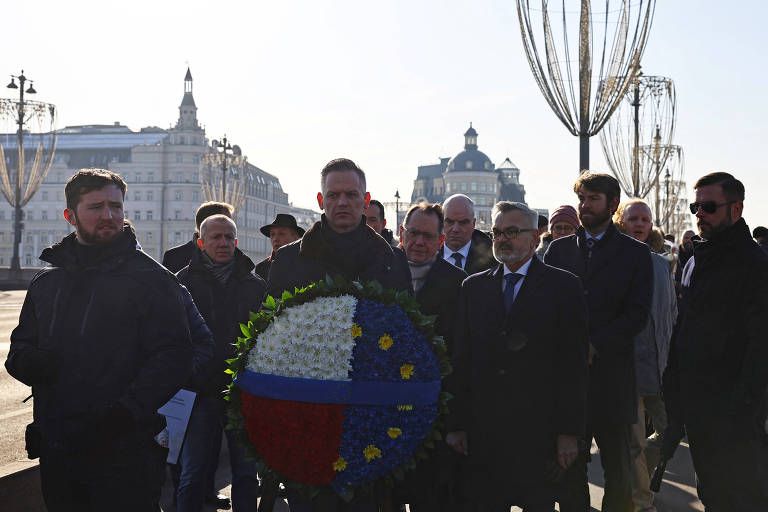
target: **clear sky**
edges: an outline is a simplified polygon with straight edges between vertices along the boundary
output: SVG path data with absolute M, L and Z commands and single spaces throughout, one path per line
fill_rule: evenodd
M 58 126 L 120 122 L 136 130 L 147 125 L 169 126 L 177 119 L 187 62 L 192 70 L 198 117 L 212 140 L 225 134 L 245 151 L 252 163 L 279 177 L 293 204 L 315 208 L 319 169 L 329 160 L 343 155 L 355 159 L 368 174 L 369 190 L 380 200 L 391 201 L 396 189 L 408 199 L 418 167 L 463 150 L 463 134 L 471 121 L 479 133 L 478 145 L 498 166 L 507 155 L 520 169 L 530 206 L 553 209 L 562 203 L 576 204 L 570 187 L 578 172 L 578 142 L 552 114 L 534 81 L 523 51 L 514 0 L 307 1 L 187 2 L 135 0 L 131 2 L 35 1 L 3 4 L 4 50 L 0 73 L 18 74 L 22 66 L 38 91 L 37 100 L 55 103 L 61 112 Z M 751 227 L 768 224 L 765 128 L 768 111 L 765 98 L 768 3 L 756 1 L 730 3 L 712 0 L 659 1 L 643 64 L 645 73 L 674 78 L 678 95 L 678 121 L 675 142 L 685 148 L 687 184 L 710 170 L 727 170 L 740 178 L 748 189 L 744 215 Z M 597 136 L 591 141 L 592 169 L 608 172 Z

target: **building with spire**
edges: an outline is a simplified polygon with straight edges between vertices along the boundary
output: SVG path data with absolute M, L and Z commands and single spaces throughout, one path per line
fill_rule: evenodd
M 517 201 L 525 203 L 525 188 L 519 181 L 520 170 L 507 157 L 498 169 L 486 154 L 478 149 L 478 134 L 470 122 L 470 127 L 464 134 L 464 149 L 452 158 L 441 158 L 438 164 L 419 166 L 414 184 L 411 200 L 412 205 L 421 202 L 441 202 L 449 196 L 458 193 L 465 194 L 474 201 L 478 229 L 489 230 L 492 222 L 491 211 L 494 204 L 501 200 Z
M 128 185 L 125 201 L 125 218 L 134 225 L 140 245 L 149 255 L 160 261 L 165 250 L 190 240 L 195 229 L 193 216 L 203 200 L 200 179 L 200 169 L 202 156 L 214 150 L 198 120 L 191 71 L 187 69 L 177 123 L 166 129 L 150 126 L 134 131 L 118 122 L 110 125 L 98 124 L 68 126 L 58 131 L 57 147 L 53 165 L 36 195 L 24 208 L 24 227 L 20 255 L 22 266 L 44 265 L 38 258 L 42 249 L 66 236 L 72 229 L 60 214 L 65 209 L 64 187 L 69 177 L 80 168 L 97 167 L 111 170 L 120 174 Z M 271 253 L 269 241 L 260 232 L 258 228 L 271 222 L 277 213 L 291 213 L 296 210 L 305 228 L 314 220 L 319 219 L 319 212 L 314 217 L 310 210 L 296 209 L 290 204 L 278 178 L 252 164 L 248 164 L 245 170 L 247 183 L 245 200 L 235 219 L 238 226 L 239 248 L 257 262 Z M 13 217 L 13 210 L 4 202 L 0 207 L 0 266 L 8 265 L 12 254 L 13 233 L 10 221 Z

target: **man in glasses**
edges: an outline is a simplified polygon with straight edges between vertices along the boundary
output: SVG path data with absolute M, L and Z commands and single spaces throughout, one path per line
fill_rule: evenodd
M 647 246 L 618 231 L 611 220 L 620 201 L 620 186 L 615 178 L 606 174 L 585 172 L 575 182 L 574 191 L 577 195 L 579 216 L 582 226 L 572 235 L 553 241 L 545 256 L 545 263 L 571 272 L 580 277 L 589 311 L 590 359 L 588 429 L 587 443 L 573 469 L 566 477 L 567 492 L 560 502 L 562 512 L 589 511 L 589 496 L 586 471 L 590 440 L 593 436 L 600 449 L 600 459 L 604 470 L 605 486 L 602 509 L 614 512 L 633 512 L 631 477 L 633 460 L 630 452 L 631 426 L 636 422 L 637 402 L 633 350 L 634 338 L 646 326 L 651 305 L 653 274 L 650 252 Z
M 493 209 L 493 254 L 499 264 L 494 268 L 471 276 L 464 281 L 459 299 L 454 374 L 450 387 L 455 396 L 451 403 L 446 442 L 466 457 L 472 504 L 467 510 L 480 512 L 509 511 L 511 505 L 520 506 L 524 512 L 551 512 L 555 505 L 554 481 L 577 457 L 577 441 L 584 436 L 587 384 L 587 319 L 583 290 L 576 276 L 544 264 L 533 255 L 538 243 L 537 214 L 522 203 L 500 202 Z
M 468 276 L 464 271 L 436 256 L 445 237 L 443 211 L 440 204 L 421 203 L 410 208 L 406 214 L 399 235 L 409 264 L 415 297 L 423 314 L 436 316 L 436 332 L 445 339 L 449 355 L 453 355 L 453 343 L 458 297 L 462 281 Z M 414 512 L 446 512 L 460 509 L 460 497 L 457 486 L 459 460 L 457 455 L 441 442 L 428 461 L 421 462 L 414 473 L 408 476 L 402 488 L 402 501 L 410 503 L 410 510 Z
M 768 257 L 751 238 L 748 227 L 742 216 L 745 189 L 741 182 L 728 173 L 716 172 L 700 178 L 695 185 L 696 202 L 691 205 L 691 211 L 695 212 L 700 236 L 693 239 L 694 253 L 683 271 L 680 310 L 667 370 L 664 377 L 664 391 L 670 414 L 670 425 L 685 425 L 699 484 L 699 496 L 708 510 L 768 510 L 768 436 L 766 432 L 766 394 L 768 386 L 768 351 L 764 323 L 768 308 Z M 670 439 L 682 437 L 681 426 L 678 433 L 669 432 Z

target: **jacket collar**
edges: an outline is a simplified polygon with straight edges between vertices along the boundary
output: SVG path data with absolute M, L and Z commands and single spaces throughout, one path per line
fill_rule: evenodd
M 59 242 L 43 250 L 39 258 L 49 263 L 53 266 L 73 270 L 89 268 L 111 269 L 119 265 L 128 257 L 137 252 L 137 240 L 132 226 L 126 222 L 121 233 L 100 252 L 96 259 L 85 266 L 78 259 L 78 242 L 75 233 L 71 233 Z
M 322 260 L 333 255 L 333 238 L 340 237 L 353 237 L 358 239 L 361 244 L 372 244 L 375 248 L 371 253 L 377 258 L 381 258 L 387 265 L 391 264 L 394 254 L 391 246 L 378 234 L 366 224 L 365 217 L 361 217 L 361 222 L 353 232 L 343 234 L 331 233 L 325 214 L 323 214 L 320 221 L 314 223 L 299 241 L 299 254 L 304 258 Z
M 255 266 L 251 259 L 238 248 L 235 248 L 234 256 L 235 264 L 231 275 L 241 277 L 251 273 Z M 199 272 L 210 274 L 203 264 L 202 255 L 201 250 L 196 246 L 189 263 L 189 267 L 190 271 Z

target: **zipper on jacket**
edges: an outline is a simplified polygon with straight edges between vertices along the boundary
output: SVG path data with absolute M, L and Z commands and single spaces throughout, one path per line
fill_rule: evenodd
M 84 334 L 89 314 L 93 303 L 94 297 L 94 292 L 91 292 L 90 298 L 85 311 L 81 326 L 80 334 L 81 338 Z

